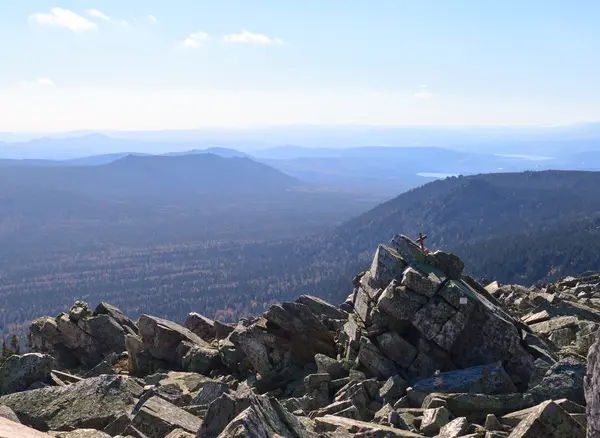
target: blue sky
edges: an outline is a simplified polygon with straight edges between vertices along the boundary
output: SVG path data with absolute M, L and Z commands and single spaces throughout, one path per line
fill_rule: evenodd
M 600 2 L 593 0 L 564 1 L 360 0 L 246 1 L 236 0 L 22 0 L 0 0 L 0 131 L 58 131 L 82 129 L 187 129 L 211 126 L 260 126 L 297 124 L 438 125 L 554 125 L 600 120 Z

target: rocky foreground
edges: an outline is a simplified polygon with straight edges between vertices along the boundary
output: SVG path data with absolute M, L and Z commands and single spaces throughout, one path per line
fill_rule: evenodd
M 144 314 L 135 323 L 110 304 L 102 303 L 91 312 L 86 303 L 78 302 L 66 313 L 33 321 L 29 332 L 33 353 L 10 357 L 0 369 L 0 437 L 131 438 L 244 437 L 422 437 L 541 438 L 586 437 L 600 437 L 600 346 L 597 342 L 600 319 L 600 274 L 566 278 L 540 288 L 491 284 L 484 287 L 463 273 L 463 262 L 451 253 L 423 251 L 405 236 L 397 236 L 387 245 L 378 247 L 371 268 L 353 279 L 353 292 L 339 308 L 309 295 L 272 307 L 260 317 L 241 320 L 237 325 L 227 325 L 192 312 L 183 325 Z

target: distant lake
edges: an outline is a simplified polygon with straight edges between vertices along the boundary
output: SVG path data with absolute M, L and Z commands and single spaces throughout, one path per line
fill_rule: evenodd
M 415 174 L 418 176 L 430 178 L 444 179 L 450 177 L 455 177 L 460 176 L 457 174 L 443 173 L 427 172 L 424 172 L 420 173 Z
M 527 160 L 534 161 L 541 161 L 554 159 L 552 157 L 538 156 L 534 155 L 520 154 L 494 154 L 494 156 L 506 158 L 511 158 Z

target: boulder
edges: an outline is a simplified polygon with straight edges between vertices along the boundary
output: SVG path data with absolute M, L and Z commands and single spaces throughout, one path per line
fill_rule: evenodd
M 234 418 L 238 416 L 243 411 L 248 408 L 257 397 L 250 388 L 244 385 L 240 385 L 237 390 L 229 394 L 224 394 L 212 402 L 209 406 L 203 422 L 197 435 L 200 438 L 216 438 Z
M 406 369 L 412 364 L 419 351 L 397 333 L 393 331 L 390 331 L 377 336 L 376 341 L 380 351 L 400 367 Z
M 522 410 L 534 406 L 533 398 L 531 396 L 517 393 L 513 394 L 497 395 L 471 394 L 466 393 L 460 394 L 454 394 L 432 393 L 425 398 L 422 406 L 427 406 L 432 398 L 438 398 L 444 400 L 449 411 L 457 417 L 466 417 L 469 421 L 477 423 L 483 423 L 488 414 L 494 414 L 500 416 L 516 411 Z
M 318 317 L 326 317 L 330 319 L 347 319 L 347 314 L 336 307 L 317 297 L 309 295 L 303 295 L 296 299 L 296 303 L 302 304 L 308 307 L 311 312 Z
M 176 351 L 177 354 L 180 358 L 180 366 L 186 371 L 203 374 L 208 374 L 215 369 L 220 368 L 221 364 L 221 357 L 219 351 L 216 349 L 206 345 L 193 344 L 183 340 L 179 345 Z
M 362 337 L 360 341 L 360 349 L 358 355 L 357 361 L 367 369 L 371 374 L 380 378 L 384 378 L 386 379 L 398 373 L 399 367 L 394 362 L 381 353 L 381 352 L 367 337 Z
M 412 385 L 413 393 L 410 395 L 416 399 L 421 396 L 421 402 L 428 394 L 435 393 L 467 393 L 490 394 L 506 394 L 518 392 L 516 387 L 504 369 L 501 363 L 494 363 L 483 366 L 478 366 L 460 370 L 446 372 L 427 379 L 416 382 Z
M 599 331 L 596 342 L 590 349 L 587 358 L 587 371 L 584 382 L 586 403 L 587 423 L 587 431 L 588 437 L 593 437 L 600 436 L 600 335 Z
M 197 405 L 210 405 L 214 401 L 223 395 L 227 393 L 229 389 L 226 383 L 225 383 L 212 380 L 203 382 L 200 386 L 198 390 L 192 400 L 190 404 Z
M 316 438 L 317 434 L 309 430 L 294 416 L 286 411 L 276 399 L 269 399 L 264 396 L 257 396 L 250 405 L 230 422 L 219 436 L 219 438 L 243 438 L 266 437 L 277 437 Z
M 403 273 L 402 276 L 401 285 L 417 293 L 431 298 L 436 293 L 442 282 L 437 276 L 433 275 L 427 276 L 412 267 L 408 267 Z
M 469 421 L 464 417 L 458 417 L 445 425 L 441 428 L 436 438 L 456 438 L 464 436 L 466 432 L 470 425 Z
M 379 349 L 374 350 L 362 341 L 358 353 L 361 364 L 372 373 L 382 378 L 389 377 L 389 364 L 379 358 L 378 351 L 397 365 L 395 371 L 415 380 L 431 376 L 435 370 L 445 371 L 467 368 L 487 363 L 501 362 L 504 369 L 518 390 L 525 390 L 534 369 L 534 358 L 522 343 L 522 331 L 527 327 L 504 310 L 498 300 L 472 278 L 461 275 L 464 264 L 454 255 L 441 252 L 425 253 L 406 236 L 396 236 L 388 246 L 379 246 L 370 270 L 356 280 L 353 304 L 355 317 L 363 324 L 367 335 Z M 352 352 L 356 346 L 359 330 L 351 330 L 350 317 L 342 337 L 347 358 L 354 359 Z M 401 260 L 406 265 L 399 275 L 398 270 Z M 386 370 L 374 369 L 373 365 L 383 366 Z
M 194 312 L 189 314 L 184 323 L 183 326 L 201 338 L 206 341 L 210 341 L 216 338 L 216 334 L 216 329 L 215 331 L 214 321 L 204 316 Z
M 126 316 L 121 310 L 110 304 L 105 302 L 102 302 L 96 307 L 95 312 L 97 314 L 104 314 L 108 315 L 113 318 L 116 322 L 124 328 L 126 327 L 129 328 L 131 333 L 136 334 L 138 333 L 138 329 L 134 322 Z
M 196 345 L 205 350 L 211 350 L 210 345 L 186 328 L 167 320 L 144 314 L 139 319 L 137 324 L 142 343 L 142 348 L 148 352 L 153 357 L 160 360 L 163 360 L 176 367 L 180 367 L 182 356 L 178 349 L 179 345 L 186 340 L 191 346 Z M 215 356 L 219 353 L 215 351 Z
M 284 302 L 280 305 L 273 305 L 260 318 L 248 325 L 239 325 L 229 338 L 232 343 L 244 353 L 254 372 L 258 373 L 264 381 L 275 379 L 281 381 L 284 376 L 283 371 L 287 370 L 289 375 L 293 377 L 292 369 L 314 363 L 314 356 L 319 353 L 331 357 L 335 357 L 337 353 L 334 335 L 304 304 Z
M 0 395 L 5 395 L 26 390 L 35 382 L 49 382 L 51 379 L 51 373 L 54 362 L 54 359 L 48 355 L 37 353 L 31 353 L 20 356 L 16 355 L 11 356 L 4 362 L 0 368 Z
M 29 340 L 32 347 L 32 352 L 37 352 L 51 354 L 57 360 L 58 364 L 66 368 L 74 368 L 80 365 L 91 369 L 111 353 L 122 353 L 125 349 L 125 335 L 133 330 L 128 327 L 126 329 L 108 314 L 99 314 L 89 311 L 86 303 L 76 302 L 68 314 L 62 314 L 55 318 L 45 317 L 34 320 L 30 326 Z
M 385 288 L 393 279 L 402 280 L 402 274 L 407 266 L 406 262 L 398 252 L 392 248 L 380 244 L 377 249 L 369 272 L 374 285 L 380 288 Z
M 578 359 L 574 358 L 568 357 L 551 366 L 539 384 L 535 386 L 528 391 L 533 397 L 537 404 L 550 399 L 555 400 L 565 398 L 582 405 L 585 405 L 584 380 L 586 369 L 586 364 Z
M 160 397 L 154 396 L 147 400 L 136 413 L 132 421 L 132 426 L 150 438 L 163 438 L 174 430 L 181 429 L 194 434 L 198 432 L 202 424 L 201 419 L 172 404 Z
M 423 416 L 419 432 L 427 436 L 432 436 L 437 435 L 441 428 L 450 422 L 450 418 L 451 414 L 445 407 L 441 407 L 437 408 L 427 409 L 423 412 Z
M 374 437 L 399 438 L 422 438 L 422 435 L 401 429 L 385 426 L 337 416 L 327 415 L 326 416 L 315 418 L 316 428 L 316 432 L 329 432 L 342 431 L 352 435 L 349 436 L 359 436 L 358 433 L 364 433 L 364 436 Z
M 330 375 L 333 380 L 337 379 L 342 378 L 348 375 L 348 371 L 344 367 L 342 363 L 334 359 L 322 354 L 316 354 L 314 359 L 317 366 L 318 373 L 326 373 Z
M 142 393 L 142 389 L 133 379 L 121 376 L 102 376 L 86 379 L 71 385 L 59 387 L 50 387 L 11 394 L 0 398 L 0 404 L 5 405 L 12 409 L 23 424 L 34 427 L 39 430 L 70 430 L 80 428 L 91 428 L 101 430 L 121 415 L 131 410 Z
M 381 388 L 380 391 L 380 396 L 385 402 L 389 403 L 393 403 L 405 395 L 408 384 L 401 376 L 397 375 L 389 378 Z
M 550 438 L 586 438 L 586 432 L 584 428 L 565 411 L 550 399 L 535 407 L 527 417 L 517 425 L 510 435 L 510 438 L 537 438 L 541 437 Z

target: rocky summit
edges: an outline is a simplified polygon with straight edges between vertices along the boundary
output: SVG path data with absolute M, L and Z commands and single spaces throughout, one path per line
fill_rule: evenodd
M 143 314 L 134 322 L 109 303 L 100 303 L 93 311 L 85 302 L 76 302 L 67 313 L 38 319 L 31 323 L 29 339 L 32 352 L 7 359 L 0 368 L 0 437 L 122 438 L 265 437 L 311 437 L 568 438 L 600 437 L 600 274 L 587 274 L 533 287 L 480 283 L 465 274 L 463 262 L 454 254 L 426 250 L 401 234 L 377 248 L 370 269 L 353 278 L 350 297 L 338 307 L 313 296 L 301 296 L 295 301 L 274 305 L 261 315 L 229 325 L 192 312 L 183 324 Z

